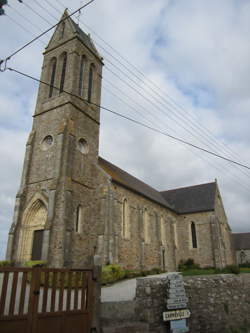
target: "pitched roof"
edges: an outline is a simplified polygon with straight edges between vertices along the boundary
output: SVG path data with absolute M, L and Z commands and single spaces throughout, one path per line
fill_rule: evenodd
M 100 58 L 100 56 L 90 36 L 91 35 L 86 34 L 79 26 L 79 25 L 74 22 L 70 16 L 69 19 L 73 25 L 75 31 L 84 44 L 91 50 Z
M 212 183 L 209 183 L 192 186 L 180 188 L 175 189 L 161 192 L 163 196 L 168 202 L 174 206 L 178 213 L 184 214 L 185 213 L 193 213 L 198 212 L 209 211 L 214 210 L 216 185 L 216 181 Z
M 128 173 L 109 162 L 100 157 L 99 158 L 99 165 L 103 168 L 106 173 L 110 175 L 113 181 L 124 186 L 125 187 L 140 194 L 153 201 L 170 209 L 175 211 L 174 207 L 156 190 L 138 179 L 129 174 Z
M 246 249 L 250 249 L 250 233 L 234 233 L 232 234 L 235 247 L 236 250 Z

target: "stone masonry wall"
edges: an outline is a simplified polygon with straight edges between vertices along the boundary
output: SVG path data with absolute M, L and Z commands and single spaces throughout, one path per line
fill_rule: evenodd
M 189 300 L 188 308 L 191 310 L 191 316 L 188 322 L 191 333 L 217 333 L 250 332 L 250 274 L 243 274 L 241 275 L 223 275 L 203 276 L 185 277 L 184 281 L 186 293 Z M 136 314 L 139 320 L 148 323 L 150 328 L 150 332 L 166 332 L 166 324 L 162 319 L 162 314 L 166 309 L 166 279 L 162 277 L 149 277 L 137 279 L 136 300 Z
M 113 230 L 112 229 L 113 237 L 116 237 L 116 258 L 117 262 L 128 268 L 144 268 L 148 269 L 161 266 L 164 270 L 171 271 L 176 269 L 174 241 L 174 230 L 173 226 L 177 220 L 177 215 L 164 207 L 149 200 L 144 197 L 126 189 L 114 183 L 112 188 L 113 196 L 113 210 L 111 214 Z M 129 237 L 123 237 L 122 228 L 122 207 L 124 199 L 127 199 L 128 211 L 128 219 Z M 145 226 L 145 218 L 144 214 L 146 208 L 148 224 Z M 145 236 L 146 227 L 149 237 L 148 242 Z

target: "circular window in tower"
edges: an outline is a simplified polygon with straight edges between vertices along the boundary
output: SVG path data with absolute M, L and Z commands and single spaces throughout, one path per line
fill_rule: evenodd
M 79 151 L 83 154 L 87 154 L 89 152 L 89 148 L 88 144 L 86 140 L 82 138 L 81 137 L 78 141 L 78 147 Z
M 50 135 L 48 135 L 43 139 L 42 144 L 42 149 L 45 150 L 49 149 L 52 145 L 53 143 L 53 137 Z

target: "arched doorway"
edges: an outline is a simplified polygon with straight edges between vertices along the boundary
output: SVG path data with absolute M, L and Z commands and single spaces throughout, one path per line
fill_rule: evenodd
M 47 217 L 47 209 L 44 203 L 39 199 L 30 204 L 32 205 L 27 209 L 27 211 L 24 215 L 23 222 L 21 228 L 19 251 L 19 261 L 23 262 L 31 260 L 41 260 L 42 258 L 43 233 Z

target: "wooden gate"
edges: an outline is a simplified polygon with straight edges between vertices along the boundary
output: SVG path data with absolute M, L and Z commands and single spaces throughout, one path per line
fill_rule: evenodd
M 89 333 L 91 329 L 93 298 L 93 270 L 80 270 L 58 269 L 42 268 L 38 267 L 34 268 L 9 268 L 0 268 L 0 333 L 46 333 Z

